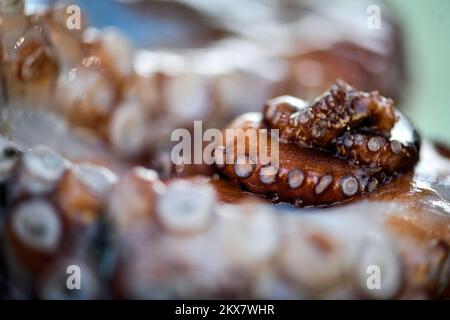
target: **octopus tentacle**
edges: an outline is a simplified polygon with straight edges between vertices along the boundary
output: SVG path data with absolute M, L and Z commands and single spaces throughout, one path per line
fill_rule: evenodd
M 285 141 L 297 142 L 302 145 L 326 147 L 332 143 L 336 137 L 341 135 L 349 128 L 355 128 L 368 123 L 373 130 L 378 132 L 382 135 L 388 137 L 396 121 L 392 100 L 381 96 L 376 92 L 369 93 L 357 91 L 349 85 L 342 81 L 337 81 L 334 85 L 313 103 L 309 105 L 300 99 L 284 96 L 269 100 L 265 107 L 264 114 L 265 120 L 269 127 L 279 129 L 281 138 Z
M 309 108 L 302 100 L 286 96 L 273 99 L 266 105 L 264 114 L 253 113 L 240 116 L 229 125 L 228 129 L 241 129 L 247 134 L 249 130 L 256 130 L 257 155 L 251 152 L 251 141 L 238 141 L 243 135 L 236 134 L 217 149 L 216 157 L 219 169 L 228 177 L 252 192 L 269 196 L 277 201 L 286 201 L 298 206 L 327 205 L 348 200 L 368 192 L 372 192 L 380 185 L 390 182 L 395 175 L 406 172 L 412 168 L 418 160 L 420 145 L 420 139 L 416 131 L 403 114 L 393 109 L 393 104 L 390 100 L 373 93 L 358 92 L 343 82 L 339 82 Z M 268 126 L 280 130 L 277 163 L 267 162 L 265 157 L 272 153 L 274 137 L 268 135 L 266 143 L 260 151 L 261 142 L 260 131 Z M 318 125 L 323 129 L 320 136 L 315 133 Z M 300 120 L 303 115 L 308 115 L 308 121 Z M 263 160 L 261 152 L 265 152 Z M 293 125 L 293 119 L 298 121 Z M 321 126 L 322 120 L 326 125 Z
M 254 164 L 247 163 L 241 164 L 227 165 L 222 169 L 223 173 L 252 192 L 269 195 L 278 200 L 291 202 L 298 206 L 329 204 L 347 200 L 364 192 L 366 183 L 366 175 L 364 170 L 341 159 L 334 158 L 331 164 L 340 170 L 322 168 L 313 164 L 317 160 L 325 162 L 329 161 L 329 155 L 320 150 L 310 149 L 299 149 L 293 145 L 283 143 L 280 147 L 280 166 L 265 165 L 258 161 Z
M 350 160 L 356 164 L 362 165 L 372 169 L 375 171 L 382 170 L 390 174 L 406 171 L 411 168 L 417 160 L 418 153 L 414 146 L 402 143 L 398 140 L 393 140 L 380 136 L 355 133 L 355 134 L 348 132 L 337 139 L 336 146 L 337 154 L 346 159 Z
M 218 147 L 215 155 L 221 171 L 232 180 L 239 183 L 247 189 L 255 193 L 270 195 L 280 201 L 287 201 L 299 206 L 336 203 L 347 200 L 364 192 L 367 185 L 368 173 L 362 168 L 345 160 L 333 156 L 324 150 L 300 147 L 293 144 L 283 143 L 279 144 L 279 163 L 275 165 L 262 161 L 258 150 L 257 157 L 250 159 L 249 154 L 250 144 L 247 140 L 242 155 L 230 150 L 237 150 L 238 136 L 234 136 L 232 141 L 225 141 L 224 145 Z M 250 113 L 237 118 L 229 127 L 240 128 L 246 132 L 250 130 L 259 130 L 264 127 L 261 115 L 256 113 Z M 266 154 L 272 154 L 270 137 L 268 137 Z M 232 153 L 232 159 L 226 158 Z

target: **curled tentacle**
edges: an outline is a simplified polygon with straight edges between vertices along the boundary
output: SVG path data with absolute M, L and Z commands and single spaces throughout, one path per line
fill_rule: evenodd
M 392 100 L 381 96 L 376 92 L 369 93 L 357 91 L 349 85 L 342 81 L 338 81 L 334 85 L 313 103 L 309 105 L 302 100 L 286 96 L 279 97 L 268 101 L 264 111 L 264 118 L 269 127 L 280 130 L 282 140 L 310 146 L 327 147 L 339 136 L 343 134 L 348 128 L 355 128 L 365 125 L 384 136 L 388 137 L 396 121 Z
M 401 143 L 399 140 L 391 140 L 381 136 L 374 136 L 356 133 L 357 134 L 347 133 L 338 138 L 336 145 L 337 154 L 342 157 L 349 160 L 358 165 L 362 165 L 375 171 L 384 171 L 390 174 L 407 171 L 414 165 L 417 160 L 418 154 L 417 149 L 414 145 Z
M 369 168 L 373 171 L 383 171 L 390 175 L 410 170 L 418 160 L 418 156 L 420 147 L 420 139 L 417 132 L 403 114 L 396 110 L 396 116 L 398 120 L 390 134 L 390 138 L 369 132 L 346 132 L 341 136 L 336 139 L 336 151 L 337 155 L 351 161 L 356 164 Z
M 392 101 L 373 93 L 357 92 L 344 82 L 339 82 L 309 108 L 302 100 L 286 96 L 273 99 L 266 106 L 264 115 L 256 113 L 242 115 L 229 125 L 228 129 L 243 129 L 244 134 L 240 133 L 226 139 L 224 145 L 218 148 L 215 156 L 218 168 L 227 176 L 253 192 L 270 196 L 277 201 L 289 201 L 297 206 L 326 205 L 348 200 L 365 193 L 374 191 L 378 186 L 390 182 L 395 175 L 410 170 L 418 160 L 420 141 L 418 134 L 406 118 L 400 112 L 393 109 Z M 278 161 L 274 164 L 266 159 L 272 154 L 274 136 L 269 135 L 266 141 L 261 140 L 260 132 L 267 129 L 266 124 L 271 128 L 280 129 L 280 138 L 277 142 Z M 253 143 L 246 139 L 251 136 L 258 137 Z M 257 153 L 252 152 L 252 147 L 256 143 Z M 301 120 L 304 115 L 308 120 Z

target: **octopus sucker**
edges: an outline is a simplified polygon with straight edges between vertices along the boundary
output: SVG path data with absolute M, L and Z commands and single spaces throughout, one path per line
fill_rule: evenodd
M 410 140 L 395 136 L 388 138 L 376 135 L 355 133 L 348 131 L 342 136 L 336 139 L 336 144 L 335 146 L 337 155 L 363 166 L 370 168 L 378 168 L 390 174 L 394 174 L 398 172 L 406 172 L 418 161 L 419 144 L 416 138 Z M 401 139 L 401 142 L 395 138 Z M 403 115 L 398 116 L 403 118 Z
M 260 174 L 260 179 L 262 183 L 266 184 L 270 184 L 275 183 L 277 178 L 278 168 L 274 166 L 270 165 L 266 165 L 266 166 L 261 167 Z
M 36 146 L 36 147 L 23 152 L 18 165 L 20 169 L 14 177 L 18 183 L 10 190 L 12 198 L 19 198 L 26 194 L 31 194 L 36 195 L 48 193 L 53 189 L 62 177 L 67 167 L 67 164 L 64 158 L 50 149 L 44 146 Z
M 8 262 L 12 265 L 17 265 L 30 272 L 38 272 L 43 269 L 50 259 L 54 257 L 58 250 L 60 249 L 63 236 L 63 222 L 56 207 L 47 200 L 38 198 L 34 199 L 26 199 L 21 201 L 11 208 L 7 214 L 5 228 L 5 243 L 7 250 L 12 253 L 13 258 Z M 17 272 L 14 268 L 12 272 Z
M 352 199 L 365 193 L 372 192 L 381 184 L 389 183 L 395 176 L 410 171 L 417 162 L 420 148 L 420 138 L 415 130 L 403 114 L 394 108 L 392 100 L 382 96 L 377 92 L 368 93 L 356 90 L 348 84 L 340 80 L 311 104 L 293 97 L 283 96 L 269 100 L 265 105 L 263 115 L 245 114 L 233 121 L 228 128 L 245 130 L 278 129 L 280 133 L 279 144 L 279 165 L 277 170 L 281 179 L 277 179 L 275 174 L 267 176 L 267 172 L 272 169 L 259 163 L 251 164 L 228 163 L 218 167 L 224 174 L 250 191 L 267 195 L 277 194 L 280 201 L 287 201 L 299 205 L 299 198 L 303 206 L 328 205 Z M 251 145 L 245 141 L 244 155 L 237 158 L 247 158 Z M 237 134 L 232 141 L 225 141 L 227 145 L 239 145 Z M 267 139 L 267 154 L 271 154 L 272 137 Z M 299 119 L 300 115 L 307 115 L 308 121 Z
M 175 180 L 169 183 L 166 190 L 159 200 L 156 211 L 158 220 L 167 231 L 177 234 L 181 234 L 192 233 L 205 228 L 212 221 L 213 215 L 213 204 L 216 197 L 215 192 L 210 186 L 201 184 L 195 184 L 194 182 L 178 181 Z
M 367 144 L 367 148 L 372 152 L 376 152 L 380 150 L 382 145 L 379 138 L 375 137 L 371 137 L 368 142 Z
M 358 181 L 355 177 L 351 176 L 345 176 L 340 183 L 341 188 L 343 193 L 347 196 L 349 197 L 353 196 L 357 193 L 359 189 L 359 185 Z
M 319 181 L 314 187 L 314 192 L 318 195 L 322 194 L 331 184 L 333 180 L 333 177 L 330 175 L 326 175 L 322 177 L 321 177 Z
M 236 160 L 236 162 L 233 167 L 235 174 L 241 178 L 246 178 L 253 174 L 254 169 L 254 165 L 251 163 L 249 158 L 244 156 L 239 156 Z
M 38 251 L 50 252 L 55 250 L 57 248 L 61 234 L 61 222 L 55 209 L 46 202 L 38 200 L 30 200 L 21 204 L 12 212 L 11 221 L 11 231 L 21 243 Z
M 288 185 L 291 189 L 295 189 L 300 187 L 303 183 L 305 178 L 303 171 L 302 171 L 299 169 L 295 168 L 295 169 L 290 170 L 287 175 L 286 180 Z
M 395 154 L 399 154 L 401 152 L 402 148 L 402 146 L 400 142 L 396 140 L 392 140 L 391 142 L 390 140 L 390 147 L 391 151 Z
M 370 177 L 368 182 L 366 188 L 368 192 L 372 192 L 378 187 L 379 183 L 377 179 L 373 177 Z

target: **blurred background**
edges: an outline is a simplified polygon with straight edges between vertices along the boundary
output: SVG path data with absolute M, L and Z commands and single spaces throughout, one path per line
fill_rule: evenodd
M 450 57 L 450 0 L 433 0 L 429 1 L 411 0 L 389 0 L 388 2 L 395 10 L 403 27 L 405 35 L 411 73 L 411 85 L 406 96 L 404 103 L 409 105 L 410 109 L 409 115 L 425 136 L 439 139 L 450 145 L 450 65 L 448 61 Z

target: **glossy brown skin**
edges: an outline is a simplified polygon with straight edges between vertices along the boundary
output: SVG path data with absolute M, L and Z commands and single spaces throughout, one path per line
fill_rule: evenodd
M 356 90 L 343 81 L 337 81 L 333 86 L 309 106 L 294 104 L 286 97 L 280 97 L 267 101 L 264 112 L 264 119 L 269 127 L 280 130 L 280 135 L 283 140 L 309 146 L 322 147 L 327 147 L 339 136 L 350 128 L 357 128 L 366 123 L 372 129 L 387 137 L 396 122 L 392 100 L 381 96 L 376 92 L 367 93 Z
M 280 129 L 279 152 L 279 165 L 269 169 L 266 163 L 261 163 L 259 153 L 253 164 L 241 165 L 236 164 L 238 157 L 235 153 L 232 160 L 217 166 L 225 175 L 253 192 L 270 196 L 276 201 L 287 201 L 299 206 L 316 206 L 327 205 L 349 200 L 362 194 L 374 191 L 378 186 L 390 182 L 397 174 L 409 171 L 417 163 L 420 143 L 418 134 L 405 117 L 393 108 L 391 100 L 380 96 L 376 93 L 369 93 L 358 92 L 343 82 L 338 82 L 311 106 L 305 107 L 303 101 L 290 97 L 282 97 L 271 100 L 265 108 L 264 123 L 261 114 L 247 114 L 236 119 L 228 128 L 258 131 L 265 127 L 266 122 L 271 128 Z M 234 141 L 225 141 L 225 154 L 229 153 L 232 142 L 236 151 L 238 137 L 234 135 Z M 298 119 L 298 113 L 310 113 L 307 121 L 297 121 L 293 124 L 291 119 Z M 249 157 L 250 147 L 248 141 L 245 142 L 245 157 Z M 267 140 L 267 155 L 271 152 L 270 138 Z M 319 125 L 321 134 L 314 134 Z M 351 131 L 351 129 L 363 131 L 363 134 Z M 269 171 L 270 177 L 265 176 Z

